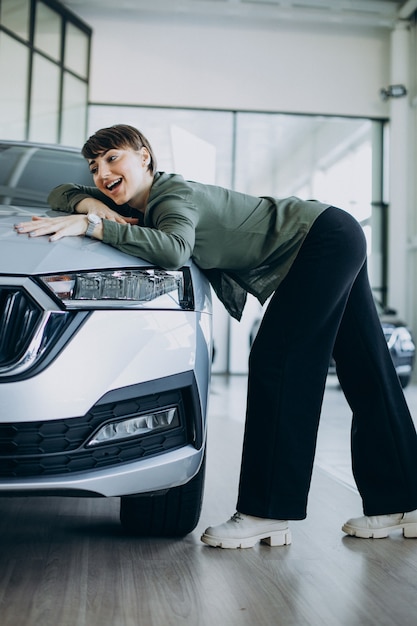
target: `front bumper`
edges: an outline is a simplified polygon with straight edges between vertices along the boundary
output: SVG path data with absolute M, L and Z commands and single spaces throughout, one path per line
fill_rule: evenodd
M 188 482 L 199 469 L 205 444 L 205 421 L 193 372 L 188 372 L 114 391 L 107 394 L 81 418 L 35 422 L 0 424 L 1 453 L 0 458 L 0 491 L 16 494 L 39 493 L 78 495 L 83 492 L 87 495 L 114 496 L 160 491 Z M 92 437 L 103 425 L 137 414 L 149 413 L 173 406 L 177 407 L 179 417 L 178 422 L 174 427 L 95 446 L 87 445 Z
M 187 446 L 178 450 L 167 453 L 160 457 L 129 463 L 113 468 L 63 476 L 46 478 L 24 479 L 10 481 L 0 480 L 0 495 L 7 496 L 48 495 L 79 496 L 93 497 L 100 496 L 107 497 L 160 492 L 187 483 L 198 471 L 204 456 L 204 449 L 197 450 L 192 446 Z
M 188 482 L 198 470 L 202 460 L 205 442 L 205 426 L 211 363 L 211 314 L 187 311 L 103 311 L 91 313 L 50 363 L 32 376 L 0 380 L 1 405 L 0 412 L 0 494 L 51 494 L 117 496 L 165 490 Z M 99 425 L 135 411 L 129 406 L 133 402 L 140 413 L 178 404 L 180 408 L 180 425 L 171 431 L 163 431 L 130 440 L 88 448 L 85 444 Z

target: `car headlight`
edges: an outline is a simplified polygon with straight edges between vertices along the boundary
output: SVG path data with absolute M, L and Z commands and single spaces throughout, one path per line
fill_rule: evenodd
M 413 352 L 415 348 L 414 343 L 412 337 L 410 333 L 405 327 L 399 327 L 392 333 L 395 338 L 395 343 L 400 346 L 401 351 L 406 352 Z
M 415 348 L 413 339 L 408 329 L 404 327 L 386 326 L 384 328 L 384 332 L 387 343 L 390 350 L 396 348 L 402 352 L 414 352 Z
M 193 292 L 189 268 L 173 271 L 149 268 L 138 269 L 109 270 L 53 274 L 40 277 L 42 282 L 67 309 L 132 308 L 177 309 L 194 310 Z

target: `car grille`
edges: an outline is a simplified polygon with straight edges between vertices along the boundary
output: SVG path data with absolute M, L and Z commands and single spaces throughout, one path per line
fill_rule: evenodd
M 0 378 L 30 375 L 34 370 L 55 347 L 59 338 L 75 319 L 79 325 L 85 317 L 79 315 L 77 321 L 74 313 L 41 306 L 37 299 L 28 292 L 23 285 L 0 284 Z M 30 280 L 25 281 L 39 296 L 39 288 Z
M 0 367 L 8 367 L 19 360 L 25 352 L 31 340 L 33 334 L 42 316 L 42 311 L 38 306 L 23 289 L 11 287 L 0 287 Z
M 94 406 L 84 417 L 52 421 L 0 424 L 0 478 L 17 478 L 59 475 L 98 469 L 160 454 L 170 449 L 182 447 L 188 443 L 182 393 L 176 390 L 148 396 L 139 399 L 122 401 Z M 180 426 L 172 429 L 121 441 L 116 444 L 103 444 L 94 448 L 86 448 L 86 443 L 97 429 L 107 422 L 121 419 L 126 416 L 154 411 L 168 406 L 177 406 L 180 417 Z

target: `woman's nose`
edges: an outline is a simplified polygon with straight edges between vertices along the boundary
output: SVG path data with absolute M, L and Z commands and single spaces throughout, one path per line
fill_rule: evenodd
M 109 178 L 108 177 L 110 173 L 110 170 L 107 164 L 105 163 L 101 163 L 99 169 L 99 176 L 103 179 Z

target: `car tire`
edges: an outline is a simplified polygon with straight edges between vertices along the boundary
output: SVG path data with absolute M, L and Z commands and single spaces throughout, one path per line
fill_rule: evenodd
M 162 494 L 146 495 L 122 496 L 120 506 L 120 519 L 123 529 L 130 534 L 141 536 L 175 537 L 184 536 L 193 531 L 199 521 L 203 499 L 205 475 L 205 456 L 197 474 L 186 484 L 172 488 Z

